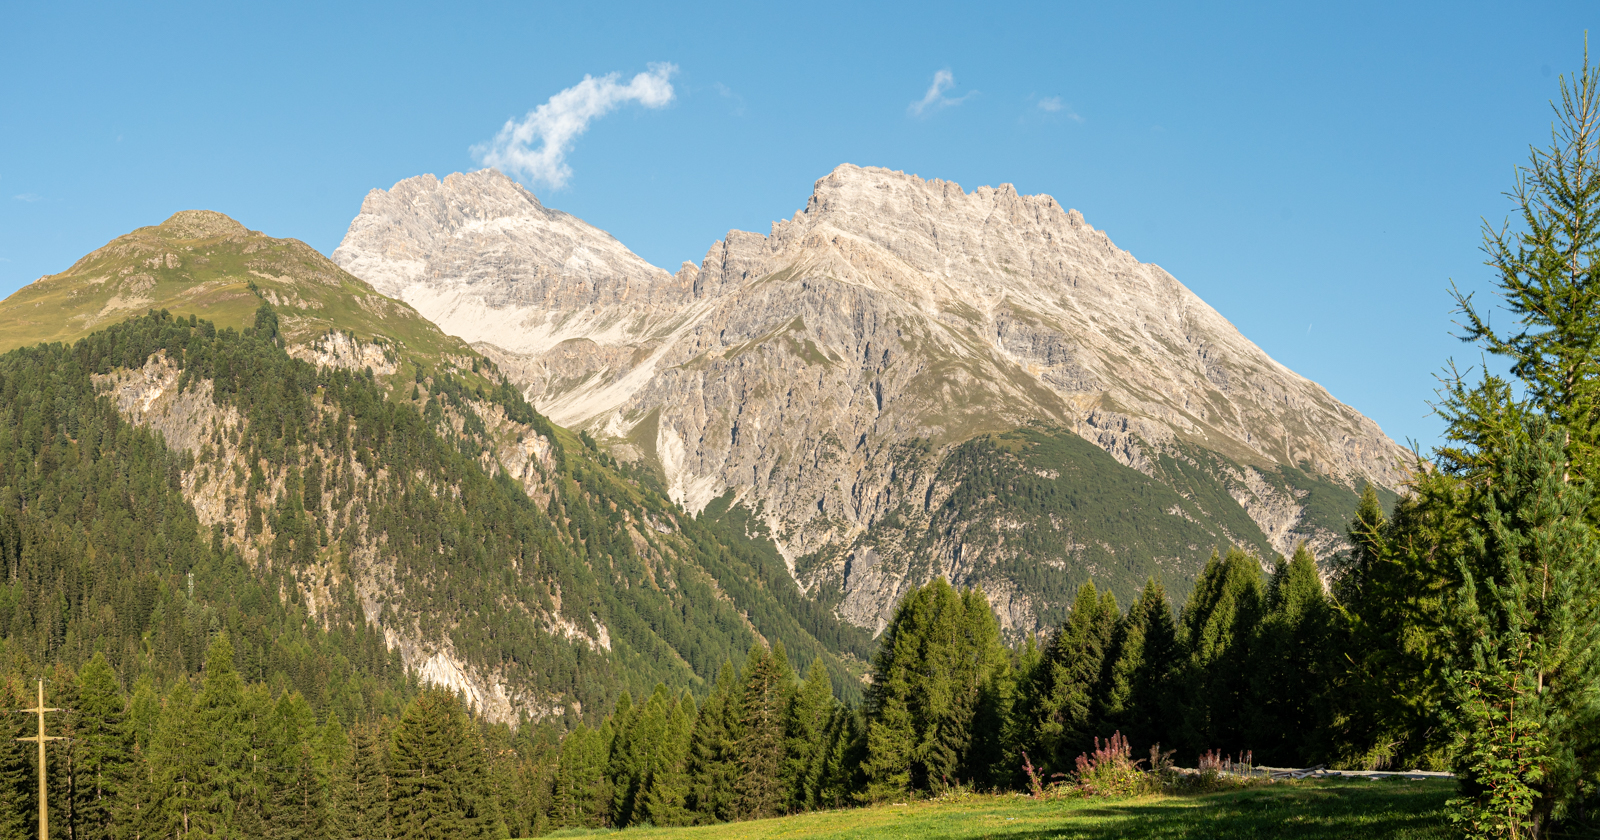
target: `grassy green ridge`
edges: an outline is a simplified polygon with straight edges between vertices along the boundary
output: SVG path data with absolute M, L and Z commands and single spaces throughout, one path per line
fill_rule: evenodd
M 1274 784 L 1225 793 L 1191 797 L 1154 796 L 1125 799 L 1072 798 L 1035 800 L 1020 795 L 967 797 L 806 814 L 784 818 L 701 827 L 668 829 L 640 827 L 616 831 L 561 830 L 547 837 L 615 836 L 632 840 L 912 840 L 1108 840 L 1126 838 L 1294 838 L 1306 840 L 1442 840 L 1455 836 L 1444 817 L 1444 802 L 1457 792 L 1454 782 L 1356 781 L 1341 780 Z
M 285 336 L 292 343 L 304 342 L 330 330 L 344 330 L 365 341 L 379 341 L 430 367 L 477 356 L 462 340 L 447 335 L 405 303 L 381 295 L 302 242 L 251 231 L 225 215 L 208 211 L 183 211 L 159 225 L 143 227 L 111 241 L 58 274 L 43 277 L 0 301 L 0 352 L 44 342 L 70 343 L 119 321 L 164 309 L 178 316 L 196 315 L 222 328 L 246 329 L 263 299 L 278 308 Z

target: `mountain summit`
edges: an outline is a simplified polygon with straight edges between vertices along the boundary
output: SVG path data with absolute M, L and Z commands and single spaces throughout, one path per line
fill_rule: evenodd
M 774 542 L 798 580 L 857 624 L 879 626 L 904 590 L 936 574 L 987 588 L 1011 630 L 1026 630 L 1058 620 L 1075 583 L 1091 578 L 1126 596 L 1151 573 L 1182 591 L 1214 547 L 1233 542 L 1269 556 L 1307 540 L 1322 555 L 1339 548 L 1342 526 L 1362 485 L 1398 488 L 1403 451 L 1367 418 L 1275 361 L 1167 272 L 1139 261 L 1048 195 L 1022 196 L 1009 185 L 974 189 L 879 168 L 842 165 L 818 182 L 805 208 L 764 235 L 732 230 L 700 263 L 671 274 L 644 262 L 603 231 L 548 207 L 498 171 L 416 178 L 370 193 L 333 260 L 491 355 L 556 422 L 590 430 L 620 457 L 652 464 L 673 499 L 690 511 L 740 517 Z

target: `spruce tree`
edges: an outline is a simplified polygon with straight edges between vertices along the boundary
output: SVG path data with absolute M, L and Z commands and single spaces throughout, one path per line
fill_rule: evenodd
M 1069 772 L 1077 755 L 1093 747 L 1093 738 L 1099 734 L 1100 723 L 1095 717 L 1095 698 L 1119 616 L 1114 598 L 1109 591 L 1103 597 L 1089 581 L 1080 588 L 1067 623 L 1056 631 L 1045 648 L 1029 689 L 1039 694 L 1030 708 L 1022 745 L 1034 765 L 1048 772 Z
M 618 733 L 613 748 L 610 773 L 613 783 L 613 824 L 621 828 L 643 820 L 643 797 L 650 779 L 658 768 L 669 722 L 675 703 L 663 684 L 658 684 L 648 701 L 634 712 L 626 722 L 617 721 Z
M 19 714 L 0 714 L 0 837 L 19 838 L 27 837 L 37 822 L 29 817 L 36 807 L 37 795 L 35 770 L 23 743 L 16 739 L 34 734 L 28 729 L 26 716 Z M 21 687 L 20 679 L 0 679 L 0 707 L 10 710 L 25 708 L 33 705 Z
M 1313 556 L 1302 543 L 1288 562 L 1279 561 L 1269 584 L 1266 611 L 1260 627 L 1255 653 L 1253 733 L 1249 740 L 1259 762 L 1283 766 L 1306 766 L 1327 756 L 1327 747 L 1321 741 L 1332 722 L 1326 709 L 1334 654 L 1330 648 L 1331 614 Z
M 1006 725 L 993 714 L 1009 702 L 1003 696 L 1010 694 L 1007 655 L 999 641 L 997 622 L 981 591 L 958 592 L 941 578 L 909 593 L 893 616 L 881 642 L 866 703 L 866 758 L 863 770 L 868 780 L 866 797 L 877 800 L 898 796 L 909 790 L 932 790 L 993 772 L 995 731 L 1004 731 Z M 982 714 L 986 693 L 993 707 Z M 975 743 L 983 747 L 981 754 L 974 751 Z
M 735 787 L 738 771 L 735 746 L 740 733 L 739 721 L 741 716 L 737 685 L 738 677 L 731 663 L 725 662 L 720 670 L 716 683 L 701 708 L 691 738 L 687 762 L 688 788 L 686 807 L 695 814 L 695 824 L 705 824 L 732 819 L 735 813 Z
M 689 785 L 688 761 L 691 741 L 697 712 L 693 697 L 686 692 L 674 704 L 662 737 L 659 761 L 649 780 L 643 806 L 645 817 L 651 824 L 658 826 L 681 826 L 693 824 L 693 813 L 688 809 Z
M 793 695 L 785 718 L 785 755 L 781 779 L 788 798 L 786 809 L 792 813 L 816 807 L 819 783 L 826 761 L 826 731 L 831 718 L 834 704 L 832 685 L 821 657 L 814 658 L 802 685 Z
M 209 647 L 201 689 L 194 702 L 199 752 L 208 769 L 200 778 L 195 790 L 196 824 L 206 833 L 238 833 L 246 821 L 253 820 L 260 805 L 259 793 L 256 789 L 250 739 L 251 729 L 245 707 L 245 686 L 233 666 L 233 648 L 227 636 L 219 634 Z
M 1186 686 L 1189 692 L 1186 726 L 1180 742 L 1191 751 L 1217 749 L 1234 754 L 1250 748 L 1246 741 L 1247 718 L 1251 712 L 1251 649 L 1262 613 L 1262 573 L 1258 559 L 1232 547 L 1223 558 L 1214 552 L 1197 582 L 1196 587 L 1182 614 L 1188 655 Z
M 785 757 L 785 724 L 793 683 L 793 675 L 780 642 L 770 653 L 759 644 L 752 648 L 744 670 L 745 681 L 740 705 L 741 721 L 739 737 L 736 742 L 736 762 L 739 773 L 736 785 L 736 810 L 740 819 L 759 819 L 783 814 L 788 803 L 788 792 L 784 787 L 782 775 Z
M 259 811 L 260 827 L 259 834 L 269 840 L 289 840 L 293 838 L 317 836 L 322 833 L 323 789 L 315 767 L 313 748 L 310 739 L 314 726 L 314 717 L 309 707 L 298 693 L 288 692 L 279 697 L 266 718 L 264 746 L 259 767 L 261 789 Z
M 350 759 L 341 765 L 335 777 L 330 797 L 329 834 L 335 840 L 386 840 L 390 835 L 388 802 L 390 793 L 386 771 L 386 737 L 375 723 L 355 727 L 351 732 Z
M 610 824 L 610 811 L 613 801 L 613 789 L 608 770 L 612 741 L 612 722 L 608 719 L 597 730 L 580 723 L 563 742 L 554 783 L 552 824 L 556 827 L 604 827 Z
M 78 694 L 74 738 L 76 776 L 73 791 L 77 840 L 111 840 L 115 834 L 114 807 L 120 784 L 126 777 L 132 757 L 133 740 L 125 721 L 126 702 L 112 670 L 103 653 L 98 652 L 78 673 Z
M 147 753 L 137 802 L 133 803 L 135 812 L 130 822 L 140 836 L 184 837 L 196 832 L 203 836 L 217 834 L 223 827 L 218 825 L 206 796 L 211 768 L 209 758 L 213 754 L 204 725 L 198 714 L 195 697 L 186 679 L 180 678 L 166 697 L 158 723 Z
M 958 770 L 960 779 L 980 788 L 987 789 L 1003 783 L 1008 774 L 1009 756 L 1007 737 L 1016 697 L 1016 678 L 1012 668 L 1012 655 L 1002 639 L 998 618 L 982 589 L 972 588 L 962 594 L 964 658 L 970 665 L 967 684 L 963 687 L 962 710 L 956 723 L 967 726 L 970 732 Z
M 475 840 L 493 837 L 498 824 L 479 737 L 454 696 L 437 690 L 426 690 L 413 700 L 394 730 L 389 758 L 391 824 L 395 840 Z
M 1358 767 L 1399 766 L 1446 770 L 1451 738 L 1444 714 L 1448 692 L 1444 674 L 1450 643 L 1446 611 L 1460 585 L 1455 560 L 1465 551 L 1470 482 L 1437 469 L 1419 469 L 1412 479 L 1410 494 L 1397 501 L 1388 518 L 1369 484 L 1348 530 L 1351 552 L 1335 564 L 1332 644 L 1344 653 L 1334 657 L 1330 695 L 1339 699 L 1330 711 L 1337 734 L 1327 745 L 1332 761 Z
M 1525 435 L 1511 439 L 1493 477 L 1475 495 L 1469 550 L 1461 562 L 1462 589 L 1453 619 L 1459 633 L 1451 680 L 1459 738 L 1455 767 L 1465 792 L 1455 817 L 1472 835 L 1542 837 L 1600 777 L 1600 541 L 1585 516 L 1593 500 L 1585 485 L 1569 481 L 1565 431 L 1535 417 Z

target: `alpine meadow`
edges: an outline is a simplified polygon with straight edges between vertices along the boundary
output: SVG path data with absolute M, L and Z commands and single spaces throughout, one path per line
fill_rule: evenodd
M 1551 130 L 1506 184 L 1511 217 L 1481 229 L 1491 295 L 1435 279 L 1477 364 L 1436 358 L 1438 446 L 1399 446 L 1372 419 L 1274 358 L 1169 271 L 1141 260 L 1054 198 L 842 162 L 765 233 L 730 230 L 696 263 L 661 269 L 601 228 L 548 204 L 590 160 L 570 151 L 592 121 L 624 107 L 657 111 L 702 87 L 744 119 L 744 95 L 665 62 L 631 78 L 588 75 L 474 149 L 478 170 L 384 177 L 327 253 L 212 210 L 168 209 L 0 303 L 0 840 L 506 840 L 541 836 L 1085 838 L 1097 837 L 1556 838 L 1600 836 L 1600 68 L 1585 53 L 1580 71 L 1557 78 Z M 985 99 L 945 69 L 900 118 L 918 125 Z M 1060 96 L 1028 93 L 1026 120 L 1086 124 Z

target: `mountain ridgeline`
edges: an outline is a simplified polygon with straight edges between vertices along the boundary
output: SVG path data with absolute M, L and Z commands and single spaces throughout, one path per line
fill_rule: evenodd
M 1010 185 L 965 192 L 957 184 L 846 164 L 820 180 L 804 209 L 762 234 L 735 231 L 674 273 L 651 266 L 600 229 L 553 209 L 497 171 L 412 178 L 369 194 L 333 260 L 485 352 L 555 423 L 588 431 L 612 456 L 654 476 L 684 510 L 726 520 L 773 548 L 809 595 L 852 623 L 877 633 L 905 593 L 936 576 L 987 590 L 1011 638 L 1058 625 L 1077 586 L 1095 579 L 1127 601 L 1151 574 L 1182 597 L 1214 548 L 1242 545 L 1269 562 L 1304 541 L 1321 557 L 1337 556 L 1359 493 L 1369 484 L 1390 502 L 1403 480 L 1404 453 L 1369 420 L 1273 360 L 1168 273 L 1138 261 L 1049 196 L 1021 196 Z
M 1363 488 L 1388 497 L 1400 482 L 1395 447 L 1366 419 L 1275 363 L 1163 271 L 1137 262 L 1052 200 L 844 166 L 822 180 L 806 209 L 765 236 L 733 232 L 701 263 L 669 275 L 493 171 L 414 180 L 371 194 L 334 259 L 201 210 L 129 233 L 0 303 L 0 389 L 6 397 L 0 435 L 1 665 L 23 674 L 56 662 L 75 670 L 100 652 L 119 675 L 167 686 L 198 669 L 209 640 L 226 634 L 244 678 L 301 693 L 316 711 L 359 721 L 397 712 L 422 684 L 447 687 L 490 721 L 594 721 L 625 692 L 706 692 L 723 664 L 780 642 L 797 672 L 818 664 L 841 699 L 859 699 L 878 635 L 903 596 L 936 577 L 984 589 L 1011 641 L 1065 625 L 1080 585 L 1091 581 L 1127 602 L 1153 577 L 1182 599 L 1215 549 L 1244 548 L 1266 565 L 1301 541 L 1333 554 Z

